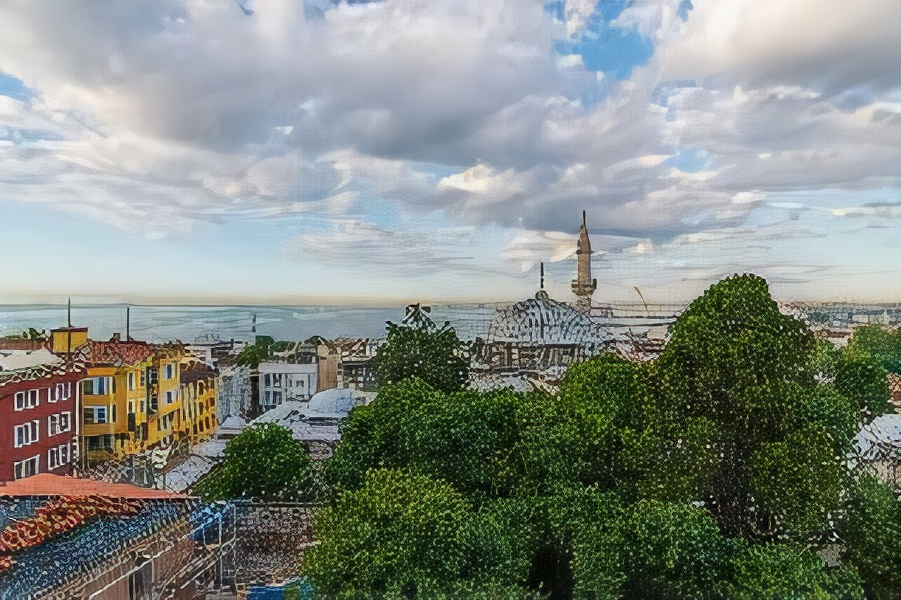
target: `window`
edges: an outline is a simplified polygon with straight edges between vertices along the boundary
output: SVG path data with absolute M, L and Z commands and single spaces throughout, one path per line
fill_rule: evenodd
M 163 431 L 167 431 L 171 428 L 172 422 L 173 417 L 171 413 L 159 418 L 158 423 L 158 431 L 162 432 Z
M 86 425 L 93 424 L 104 424 L 108 422 L 107 419 L 108 416 L 107 407 L 88 407 L 84 409 L 83 417 L 84 415 L 84 422 Z
M 84 395 L 105 395 L 110 393 L 111 388 L 110 377 L 94 377 L 83 381 L 83 391 Z
M 174 365 L 170 363 L 165 366 L 165 378 L 166 380 L 170 380 L 174 378 Z
M 135 411 L 135 404 L 134 400 L 129 400 L 128 403 L 128 412 L 132 415 Z
M 282 385 L 282 374 L 280 373 L 275 373 L 277 374 L 273 374 L 273 387 L 281 387 Z
M 272 391 L 272 400 L 273 404 L 278 405 L 280 405 L 282 401 L 282 392 L 278 391 L 274 391 L 273 393 Z
M 115 447 L 113 435 L 103 435 L 99 436 L 93 436 L 86 438 L 87 442 L 88 450 L 95 451 L 104 451 L 113 452 Z
M 271 379 L 271 374 L 265 374 L 264 377 L 264 387 L 270 387 L 272 386 Z
M 65 401 L 71 397 L 71 382 L 67 382 L 65 383 L 59 383 L 54 386 L 52 390 L 52 394 L 48 391 L 49 402 Z
M 51 470 L 61 466 L 67 465 L 70 461 L 70 449 L 69 444 L 63 444 L 63 445 L 50 449 L 47 454 L 48 460 L 47 459 L 48 470 Z
M 14 463 L 14 474 L 16 480 L 35 475 L 39 472 L 39 463 L 40 455 L 37 455 L 28 459 Z
M 173 390 L 167 390 L 166 393 L 165 400 L 167 405 L 175 402 L 177 396 L 177 392 Z
M 139 373 L 139 387 L 143 388 L 144 386 L 145 388 L 146 376 L 146 372 L 142 369 Z
M 39 422 L 37 419 L 26 424 L 15 426 L 14 431 L 14 446 L 17 448 L 32 444 L 39 441 Z
M 116 406 L 114 403 L 111 408 L 111 422 L 115 422 L 117 419 Z
M 26 409 L 34 408 L 39 405 L 39 394 L 40 390 L 35 389 L 35 390 L 22 391 L 15 394 L 15 410 L 20 411 Z
M 264 405 L 267 406 L 271 406 L 272 404 L 272 392 L 268 390 L 264 392 Z
M 129 372 L 128 375 L 128 390 L 130 391 L 134 391 L 135 389 L 135 373 L 133 372 Z
M 145 399 L 141 399 L 140 402 L 140 411 L 141 413 L 145 413 L 146 411 L 146 401 Z
M 55 403 L 58 399 L 56 395 L 55 394 L 55 388 L 49 387 L 47 388 L 46 389 L 46 393 L 47 401 L 51 403 Z
M 64 412 L 52 415 L 47 417 L 48 425 L 48 436 L 51 436 L 70 431 L 71 430 L 70 413 L 68 412 Z

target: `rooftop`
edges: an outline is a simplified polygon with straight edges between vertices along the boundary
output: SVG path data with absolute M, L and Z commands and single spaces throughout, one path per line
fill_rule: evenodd
M 66 476 L 60 476 L 47 473 L 41 473 L 30 477 L 0 484 L 0 497 L 33 497 L 74 496 L 78 497 L 97 496 L 112 498 L 137 499 L 176 499 L 185 497 L 171 492 L 140 487 L 122 483 L 109 483 L 87 479 L 83 479 Z

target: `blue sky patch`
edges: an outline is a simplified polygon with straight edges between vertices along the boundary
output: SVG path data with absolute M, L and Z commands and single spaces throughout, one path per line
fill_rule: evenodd
M 32 92 L 24 84 L 21 80 L 5 73 L 0 70 L 0 95 L 7 96 L 22 101 L 26 101 L 33 96 Z

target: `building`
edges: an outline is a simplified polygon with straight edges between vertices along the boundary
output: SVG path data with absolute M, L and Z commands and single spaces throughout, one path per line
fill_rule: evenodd
M 151 370 L 151 386 L 148 392 L 149 408 L 147 448 L 156 446 L 167 448 L 172 444 L 176 430 L 175 421 L 181 409 L 180 382 L 181 364 L 187 356 L 184 347 L 180 342 L 153 345 L 153 354 Z
M 85 467 L 92 461 L 120 458 L 128 454 L 140 452 L 148 442 L 149 418 L 152 414 L 148 376 L 153 364 L 153 349 L 145 342 L 123 341 L 115 336 L 107 342 L 87 340 L 77 351 L 87 367 L 87 376 L 82 383 L 82 434 L 86 455 Z M 57 347 L 55 336 L 52 344 Z
M 901 492 L 901 414 L 885 414 L 877 417 L 871 422 L 862 426 L 853 440 L 854 450 L 849 457 L 852 465 L 856 465 L 894 487 L 897 491 Z
M 527 372 L 535 376 L 556 378 L 570 364 L 599 353 L 608 347 L 609 334 L 591 320 L 588 315 L 569 304 L 555 301 L 542 291 L 536 297 L 497 310 L 486 339 L 476 340 L 471 368 L 474 376 L 483 373 L 504 373 Z
M 83 444 L 85 449 L 85 468 L 92 462 L 118 459 L 158 446 L 166 449 L 173 441 L 181 408 L 180 370 L 182 362 L 187 356 L 181 343 L 155 344 L 131 340 L 124 341 L 118 334 L 107 341 L 87 340 L 85 331 L 85 342 L 72 352 L 86 365 L 87 375 L 81 385 L 82 407 L 81 411 Z M 54 329 L 51 345 L 58 353 L 64 336 Z
M 377 388 L 375 362 L 380 340 L 364 339 L 340 339 L 333 342 L 340 355 L 338 367 L 337 387 L 354 389 L 364 391 L 373 391 Z
M 307 402 L 318 391 L 337 387 L 340 351 L 320 338 L 314 338 L 306 342 L 293 342 L 283 351 L 274 352 L 271 359 L 260 363 L 257 367 L 258 385 L 254 415 L 267 411 L 287 401 Z
M 0 353 L 0 482 L 20 479 L 42 473 L 68 474 L 72 472 L 79 454 L 79 381 L 86 375 L 82 362 L 69 362 L 43 349 L 30 352 L 12 351 Z
M 234 507 L 226 503 L 206 504 L 200 500 L 159 490 L 42 474 L 29 479 L 0 486 L 0 600 L 64 599 L 79 598 L 98 600 L 146 600 L 158 598 L 193 599 L 206 598 L 210 589 L 220 589 L 233 569 L 234 529 Z
M 219 423 L 217 412 L 217 402 L 218 396 L 217 389 L 218 381 L 217 372 L 206 364 L 196 360 L 187 360 L 182 366 L 180 377 L 181 394 L 180 392 L 181 406 L 177 426 L 178 437 L 192 445 L 208 440 L 213 436 Z
M 318 376 L 318 364 L 314 362 L 268 362 L 259 363 L 259 391 L 258 402 L 261 413 L 269 410 L 287 401 L 308 401 L 317 390 Z

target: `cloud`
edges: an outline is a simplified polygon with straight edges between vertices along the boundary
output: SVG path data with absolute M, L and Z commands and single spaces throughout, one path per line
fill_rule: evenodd
M 739 230 L 762 205 L 781 194 L 826 189 L 853 194 L 901 185 L 901 30 L 901 3 L 890 0 L 852 3 L 836 0 L 693 2 L 643 0 L 602 4 L 575 0 L 560 4 L 520 0 L 389 0 L 365 5 L 314 0 L 245 3 L 252 16 L 230 2 L 124 2 L 100 0 L 47 7 L 28 1 L 0 3 L 0 71 L 28 88 L 0 98 L 0 198 L 41 203 L 152 236 L 192 232 L 198 223 L 250 218 L 298 221 L 315 216 L 327 225 L 299 236 L 296 249 L 326 263 L 336 255 L 315 248 L 363 245 L 366 264 L 398 264 L 415 259 L 477 272 L 488 259 L 469 260 L 465 244 L 417 233 L 407 224 L 440 212 L 444 230 L 455 232 L 499 227 L 513 240 L 505 259 L 526 267 L 555 256 L 558 232 L 573 232 L 584 208 L 592 228 L 646 249 L 641 259 L 651 260 L 681 236 Z M 349 225 L 379 221 L 365 207 L 390 205 L 406 227 Z M 895 207 L 846 211 L 894 219 Z M 795 216 L 817 204 L 805 195 Z
M 347 266 L 364 261 L 368 267 L 386 271 L 400 272 L 407 276 L 432 275 L 434 269 L 452 266 L 465 266 L 473 262 L 472 249 L 475 231 L 473 227 L 459 227 L 429 230 L 412 230 L 398 231 L 385 229 L 368 223 L 351 220 L 334 220 L 327 229 L 300 233 L 286 246 L 285 252 L 296 261 L 314 260 L 321 263 Z

